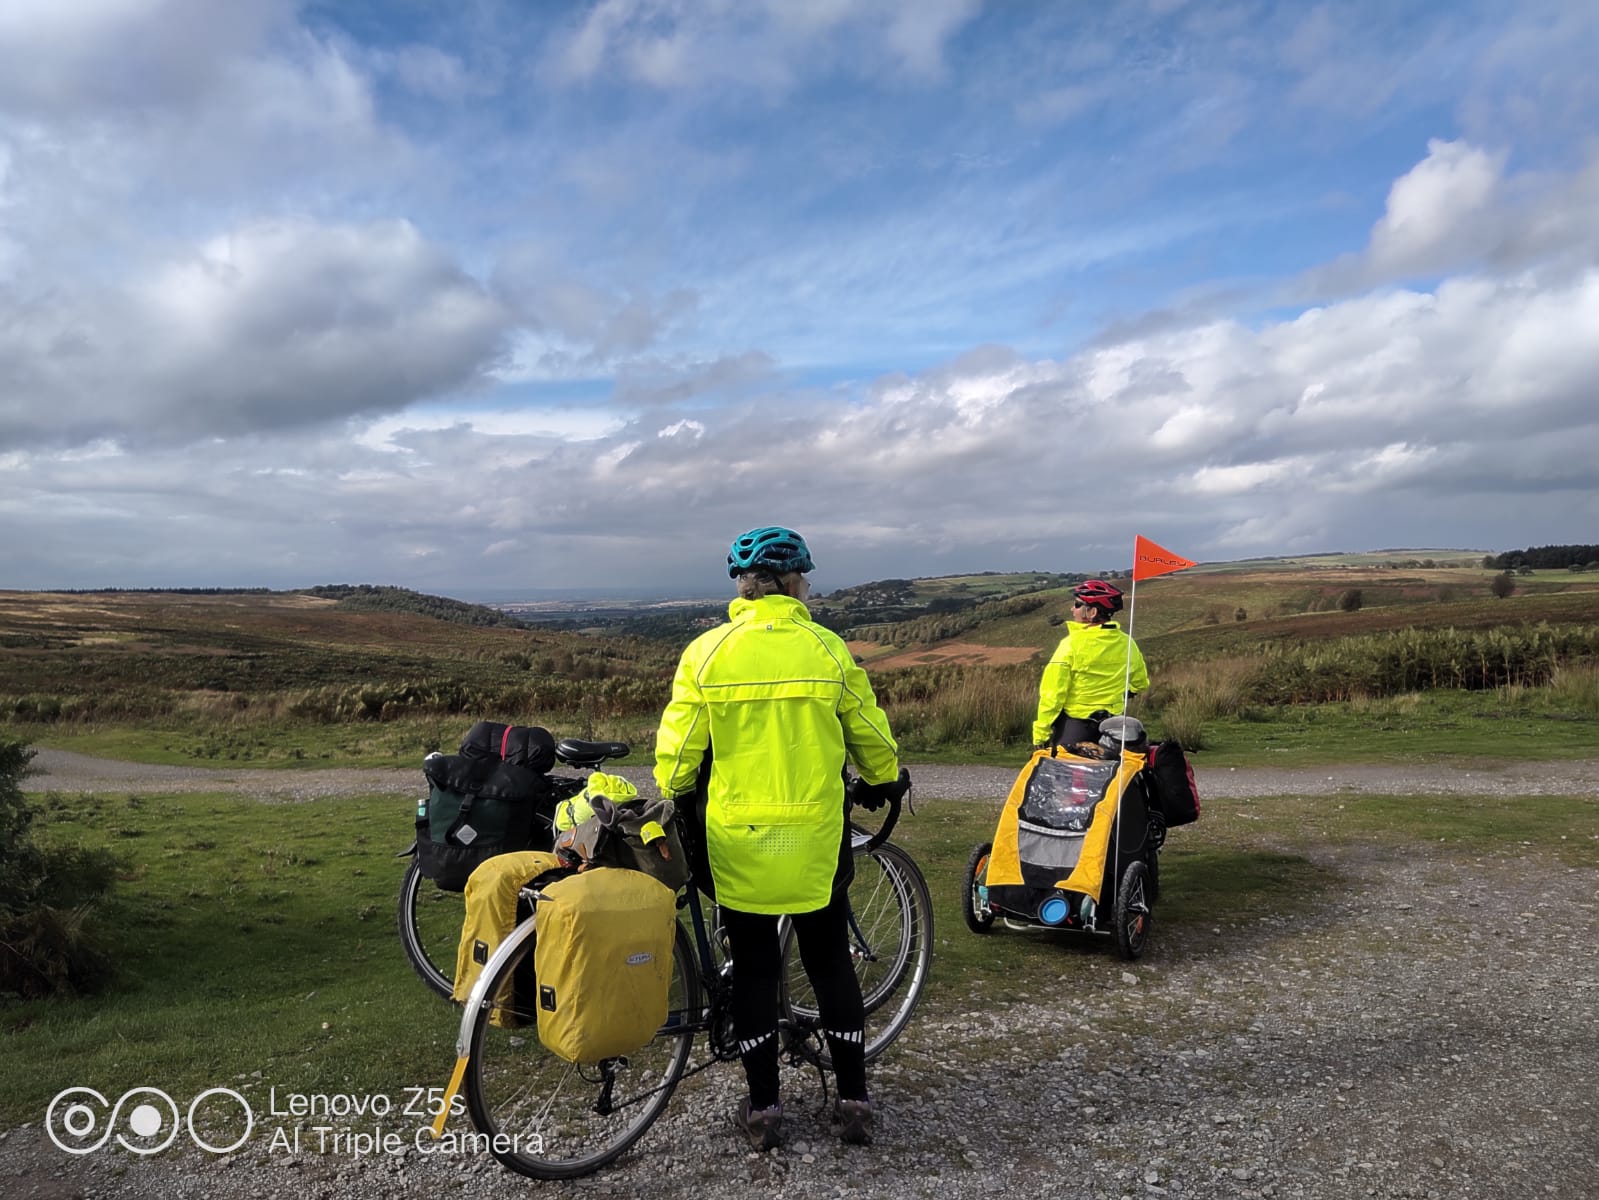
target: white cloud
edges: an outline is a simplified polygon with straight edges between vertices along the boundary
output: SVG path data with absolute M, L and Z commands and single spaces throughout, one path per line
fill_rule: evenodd
M 1430 140 L 1428 156 L 1391 185 L 1383 215 L 1374 225 L 1365 250 L 1309 272 L 1304 283 L 1310 292 L 1324 294 L 1365 289 L 1377 283 L 1442 275 L 1486 266 L 1508 272 L 1538 264 L 1583 268 L 1599 262 L 1599 225 L 1591 217 L 1599 203 L 1599 156 L 1591 155 L 1576 171 L 1505 174 L 1506 157 L 1466 143 Z
M 1389 193 L 1385 214 L 1372 231 L 1370 254 L 1376 271 L 1399 276 L 1453 263 L 1482 250 L 1483 237 L 1493 228 L 1484 218 L 1492 214 L 1501 184 L 1503 158 L 1461 142 L 1434 140 L 1428 143 L 1428 157 L 1394 183 Z
M 297 221 L 247 224 L 164 264 L 139 283 L 122 291 L 64 293 L 44 303 L 0 299 L 0 377 L 13 383 L 0 393 L 0 437 L 9 443 L 68 441 L 110 435 L 121 441 L 188 443 L 212 435 L 237 435 L 401 409 L 418 400 L 475 385 L 495 362 L 509 327 L 508 314 L 480 286 L 403 220 L 347 227 Z
M 30 114 L 75 117 L 176 107 L 190 103 L 223 84 L 228 68 L 282 24 L 291 7 L 283 0 L 232 0 L 225 6 L 202 0 L 77 0 L 54 4 L 11 4 L 0 6 L 0 108 Z
M 359 575 L 459 591 L 463 579 L 557 585 L 615 568 L 681 579 L 703 539 L 712 579 L 722 539 L 758 520 L 787 519 L 817 539 L 830 581 L 947 567 L 1106 565 L 1135 531 L 1199 556 L 1421 539 L 1560 539 L 1599 520 L 1593 477 L 1599 296 L 1599 164 L 1588 145 L 1599 10 L 1536 0 L 1509 8 L 1307 10 L 1191 5 L 977 5 L 966 0 L 602 1 L 553 10 L 488 1 L 458 10 L 306 7 L 289 0 L 86 0 L 0 8 L 0 549 L 13 577 L 41 583 L 310 582 Z M 1408 170 L 1379 159 L 1397 144 L 1416 148 Z M 1072 522 L 1085 495 L 1098 498 L 1091 522 Z

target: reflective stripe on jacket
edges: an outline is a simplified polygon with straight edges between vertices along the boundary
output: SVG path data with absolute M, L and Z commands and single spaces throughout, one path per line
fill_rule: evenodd
M 681 657 L 657 736 L 655 779 L 663 796 L 679 797 L 694 790 L 704 753 L 713 747 L 706 819 L 707 849 L 719 901 L 737 910 L 755 913 L 800 913 L 823 908 L 829 901 L 843 833 L 844 805 L 841 773 L 847 753 L 867 783 L 889 782 L 898 775 L 897 745 L 866 676 L 837 635 L 811 621 L 805 605 L 787 595 L 732 602 L 729 622 L 694 639 Z
M 1086 717 L 1102 708 L 1119 715 L 1125 707 L 1124 687 L 1130 648 L 1131 673 L 1125 684 L 1125 691 L 1142 692 L 1148 688 L 1148 672 L 1139 649 L 1114 621 L 1096 625 L 1073 624 L 1045 667 L 1041 681 L 1038 707 L 1032 730 L 1033 745 L 1048 743 L 1054 721 L 1063 712 L 1074 718 Z

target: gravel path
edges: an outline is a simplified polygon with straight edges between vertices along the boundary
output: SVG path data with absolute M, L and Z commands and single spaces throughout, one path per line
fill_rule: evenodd
M 1464 768 L 1425 764 L 1401 767 L 1361 765 L 1332 768 L 1194 768 L 1202 796 L 1222 798 L 1293 794 L 1316 795 L 1344 791 L 1401 794 L 1591 794 L 1599 791 L 1599 760 L 1559 762 L 1511 762 L 1489 767 Z M 127 763 L 56 750 L 39 750 L 32 763 L 37 775 L 26 784 L 31 791 L 204 792 L 251 793 L 265 800 L 291 801 L 360 794 L 412 794 L 422 789 L 421 769 L 238 769 Z M 1016 775 L 1016 767 L 911 765 L 917 796 L 935 799 L 992 799 L 1006 795 Z M 645 791 L 654 792 L 649 769 L 643 765 L 615 768 Z
M 649 1200 L 721 1200 L 752 1195 L 812 1200 L 840 1197 L 1282 1198 L 1343 1200 L 1347 1197 L 1593 1200 L 1599 1183 L 1599 847 L 1581 847 L 1561 860 L 1513 846 L 1479 856 L 1432 845 L 1388 847 L 1318 835 L 1316 829 L 1264 830 L 1232 797 L 1360 790 L 1595 794 L 1599 763 L 1564 763 L 1454 772 L 1428 766 L 1396 780 L 1391 772 L 1200 771 L 1207 817 L 1174 838 L 1220 838 L 1308 855 L 1340 884 L 1300 913 L 1247 920 L 1224 914 L 1183 939 L 1155 937 L 1144 960 L 1126 965 L 1108 949 L 1039 936 L 1038 953 L 1094 956 L 1096 983 L 1069 998 L 1042 995 L 996 1007 L 977 996 L 928 1006 L 872 1075 L 883 1118 L 877 1146 L 861 1151 L 839 1147 L 812 1110 L 817 1094 L 798 1074 L 784 1080 L 791 1100 L 787 1146 L 768 1155 L 749 1155 L 727 1125 L 738 1071 L 723 1067 L 686 1083 L 652 1133 L 619 1164 L 575 1184 L 537 1184 L 511 1175 L 485 1157 L 271 1153 L 259 1141 L 223 1159 L 192 1152 L 140 1159 L 118 1152 L 70 1159 L 45 1141 L 37 1123 L 0 1137 L 0 1197 L 255 1198 L 625 1196 Z M 287 778 L 261 794 L 297 798 L 415 787 L 413 772 L 314 772 Z M 993 796 L 1009 771 L 945 767 L 916 771 L 923 795 Z M 260 788 L 250 772 L 149 775 L 142 769 L 106 786 L 215 789 L 224 776 Z M 85 789 L 98 767 L 78 756 L 40 755 L 46 788 Z M 971 936 L 941 928 L 940 939 Z

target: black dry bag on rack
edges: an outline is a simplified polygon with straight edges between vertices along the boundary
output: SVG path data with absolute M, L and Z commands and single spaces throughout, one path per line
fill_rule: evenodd
M 423 762 L 423 772 L 430 790 L 418 806 L 416 818 L 416 855 L 420 872 L 444 890 L 462 891 L 473 870 L 485 860 L 507 852 L 550 849 L 553 840 L 552 817 L 556 802 L 583 785 L 581 780 L 550 776 L 545 773 L 555 760 L 553 737 L 545 729 L 478 722 L 463 742 L 461 754 L 431 754 Z

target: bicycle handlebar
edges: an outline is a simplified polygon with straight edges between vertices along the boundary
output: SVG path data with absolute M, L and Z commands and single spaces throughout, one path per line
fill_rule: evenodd
M 900 817 L 904 800 L 911 790 L 911 780 L 908 770 L 902 767 L 897 779 L 889 783 L 878 785 L 866 785 L 859 776 L 849 779 L 845 789 L 847 801 L 851 808 L 861 805 L 860 796 L 868 788 L 878 788 L 886 801 L 887 812 L 879 829 L 869 837 L 866 847 L 867 852 L 874 851 L 888 840 Z

